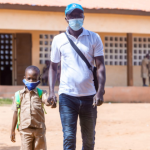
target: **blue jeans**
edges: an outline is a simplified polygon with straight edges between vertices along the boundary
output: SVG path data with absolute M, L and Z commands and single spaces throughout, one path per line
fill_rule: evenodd
M 63 143 L 64 150 L 75 150 L 76 148 L 76 139 L 77 121 L 79 115 L 81 129 L 82 139 L 83 143 L 82 150 L 94 150 L 95 138 L 95 130 L 97 114 L 97 107 L 93 108 L 92 103 L 93 105 L 93 94 L 92 96 L 76 97 L 70 96 L 65 94 L 61 94 L 59 97 L 59 109 L 61 120 L 63 131 L 64 140 Z

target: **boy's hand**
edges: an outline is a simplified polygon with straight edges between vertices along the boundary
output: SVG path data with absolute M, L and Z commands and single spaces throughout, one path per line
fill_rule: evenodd
M 10 138 L 12 142 L 16 142 L 15 137 L 15 131 L 13 132 L 11 132 Z
M 51 108 L 56 108 L 57 106 L 57 98 L 54 93 L 52 94 L 50 94 L 47 101 L 51 106 Z
M 47 98 L 45 101 L 45 105 L 47 106 L 49 106 L 51 105 L 47 102 Z

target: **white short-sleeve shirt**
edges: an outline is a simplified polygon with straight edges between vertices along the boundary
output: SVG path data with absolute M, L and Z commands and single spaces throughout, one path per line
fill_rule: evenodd
M 94 95 L 96 92 L 94 85 L 92 71 L 88 69 L 87 65 L 85 63 L 76 52 L 70 44 L 65 34 L 63 33 L 62 33 L 54 37 L 52 44 L 51 59 L 52 62 L 57 63 L 61 61 L 61 74 L 60 78 L 59 95 L 63 93 L 66 94 L 77 97 L 84 96 Z M 93 67 L 94 67 L 94 57 L 100 56 L 104 56 L 103 49 L 103 45 L 101 39 L 99 35 L 93 32 L 87 30 L 83 28 L 83 32 L 81 33 L 77 39 L 68 33 L 68 27 L 66 32 L 71 40 L 72 40 L 84 55 Z

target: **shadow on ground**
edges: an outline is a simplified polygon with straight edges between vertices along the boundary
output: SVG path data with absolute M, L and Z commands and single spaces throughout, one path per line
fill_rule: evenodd
M 3 144 L 2 148 L 0 144 L 0 150 L 20 150 L 20 146 L 4 146 Z

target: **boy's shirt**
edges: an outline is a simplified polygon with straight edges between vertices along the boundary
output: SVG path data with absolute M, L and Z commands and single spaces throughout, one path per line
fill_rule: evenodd
M 43 92 L 42 99 L 40 99 L 38 93 L 37 94 L 37 89 L 35 89 L 31 91 L 29 91 L 25 88 L 21 90 L 20 91 L 20 98 L 21 102 L 20 111 L 20 121 L 19 130 L 20 130 L 31 127 L 38 128 L 45 128 L 45 121 L 44 112 L 42 107 L 42 103 L 45 104 L 45 100 L 46 102 L 48 96 L 46 91 L 44 89 Z M 17 108 L 15 99 L 14 97 L 13 106 L 12 104 L 12 109 L 13 111 L 17 111 Z

